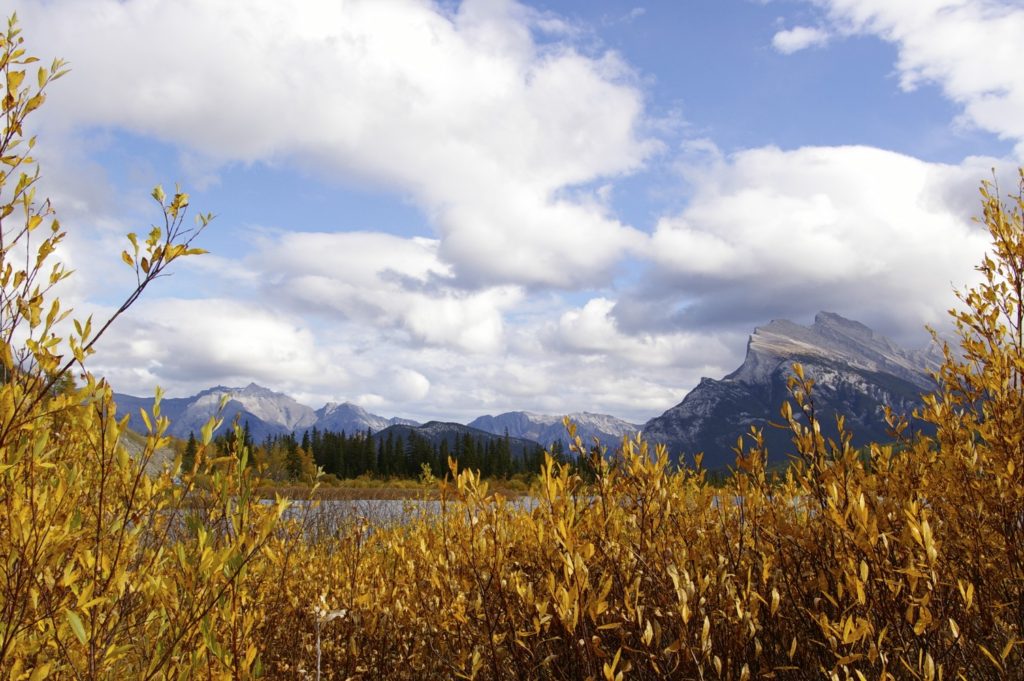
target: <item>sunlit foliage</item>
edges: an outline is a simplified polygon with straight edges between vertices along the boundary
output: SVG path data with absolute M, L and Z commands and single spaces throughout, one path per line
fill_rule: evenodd
M 13 21 L 0 46 L 5 82 L 0 261 L 0 365 L 0 678 L 281 678 L 680 679 L 983 679 L 1019 676 L 1024 634 L 1024 198 L 982 186 L 983 219 L 994 241 L 979 285 L 962 293 L 954 314 L 961 347 L 946 348 L 936 390 L 916 416 L 930 425 L 910 437 L 906 418 L 890 414 L 894 443 L 855 451 L 840 419 L 837 440 L 824 439 L 814 407 L 814 381 L 796 365 L 779 421 L 792 435 L 791 466 L 780 474 L 768 471 L 761 432 L 739 435 L 734 475 L 712 487 L 702 469 L 673 469 L 665 451 L 631 439 L 613 456 L 594 454 L 576 439 L 575 454 L 590 457 L 590 466 L 568 466 L 548 457 L 528 499 L 505 500 L 474 470 L 453 470 L 428 511 L 413 505 L 400 523 L 344 514 L 328 504 L 257 504 L 244 436 L 238 430 L 226 455 L 209 456 L 213 422 L 170 468 L 150 476 L 145 466 L 166 440 L 158 403 L 143 418 L 151 425 L 142 455 L 128 456 L 107 385 L 85 372 L 83 364 L 99 334 L 88 319 L 66 332 L 65 312 L 49 289 L 68 274 L 49 262 L 63 235 L 48 206 L 33 197 L 36 175 L 21 125 L 65 67 L 59 62 L 32 74 Z M 172 260 L 198 252 L 189 245 L 197 232 L 183 228 L 187 195 L 155 193 L 165 221 L 122 255 L 138 279 L 119 315 Z M 274 464 L 290 475 L 299 464 L 285 457 Z
M 132 234 L 122 258 L 135 273 L 137 284 L 114 315 L 102 324 L 72 319 L 51 290 L 69 275 L 53 253 L 65 236 L 48 203 L 34 196 L 39 171 L 30 155 L 36 140 L 23 137 L 24 119 L 44 102 L 47 87 L 67 70 L 60 60 L 42 68 L 26 53 L 14 17 L 0 37 L 4 129 L 0 144 L 0 403 L 0 676 L 6 679 L 43 678 L 116 679 L 187 678 L 200 675 L 247 677 L 257 668 L 257 647 L 252 636 L 256 613 L 250 606 L 251 595 L 237 588 L 252 560 L 261 552 L 282 507 L 258 504 L 253 498 L 243 450 L 209 462 L 200 443 L 192 459 L 209 482 L 203 490 L 175 481 L 180 460 L 155 477 L 145 472 L 156 451 L 168 445 L 158 400 L 143 418 L 149 431 L 141 453 L 131 457 L 122 441 L 127 419 L 116 421 L 110 386 L 86 372 L 83 363 L 106 328 L 177 258 L 201 253 L 190 244 L 210 219 L 201 215 L 195 228 L 184 227 L 188 196 L 180 191 L 168 198 L 159 187 L 153 193 L 163 217 L 143 238 Z
M 328 540 L 283 539 L 271 563 L 284 592 L 266 593 L 284 612 L 261 623 L 270 670 L 313 669 L 316 635 L 323 665 L 335 679 L 359 676 L 582 679 L 587 678 L 975 679 L 1014 676 L 1024 662 L 1021 651 L 1024 630 L 1024 381 L 1022 285 L 1024 281 L 1024 201 L 1019 194 L 1003 204 L 993 185 L 982 187 L 983 216 L 995 246 L 980 268 L 985 281 L 959 296 L 964 307 L 954 312 L 962 348 L 947 348 L 937 390 L 917 416 L 936 434 L 906 439 L 906 419 L 889 414 L 895 444 L 855 450 L 840 419 L 838 440 L 825 440 L 814 410 L 813 380 L 796 365 L 780 420 L 793 436 L 792 465 L 781 475 L 766 472 L 761 434 L 754 430 L 737 441 L 735 472 L 722 488 L 710 487 L 702 470 L 671 470 L 665 451 L 631 440 L 612 458 L 593 457 L 592 482 L 549 459 L 534 490 L 535 503 L 505 502 L 471 471 L 461 471 L 444 491 L 442 512 L 384 528 L 353 524 Z M 304 627 L 285 627 L 276 622 L 305 621 Z

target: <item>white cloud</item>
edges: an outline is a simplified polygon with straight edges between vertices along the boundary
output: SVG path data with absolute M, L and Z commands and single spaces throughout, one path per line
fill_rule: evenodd
M 378 334 L 347 327 L 345 342 L 332 342 L 330 334 L 319 334 L 306 320 L 282 314 L 280 310 L 236 299 L 163 299 L 143 301 L 115 324 L 99 344 L 100 351 L 89 362 L 90 371 L 107 378 L 118 391 L 139 395 L 151 395 L 158 384 L 172 396 L 188 395 L 215 384 L 244 385 L 253 381 L 308 401 L 315 408 L 326 402 L 365 397 L 361 391 L 372 390 L 373 400 L 394 410 L 422 403 L 430 394 L 431 382 L 423 373 L 404 364 L 413 359 L 411 352 L 390 352 Z
M 925 163 L 911 157 L 867 147 L 811 147 L 788 151 L 770 147 L 741 152 L 689 175 L 700 178 L 689 206 L 679 215 L 660 220 L 652 241 L 652 257 L 662 272 L 650 295 L 668 296 L 677 303 L 662 302 L 664 314 L 696 324 L 727 318 L 752 326 L 782 312 L 827 309 L 874 324 L 891 333 L 911 335 L 922 323 L 942 321 L 951 302 L 951 286 L 964 284 L 988 243 L 987 235 L 968 218 L 977 212 L 976 188 L 994 159 L 973 159 L 956 166 Z
M 304 381 L 344 381 L 346 374 L 343 364 L 330 362 L 328 357 L 318 349 L 314 334 L 302 323 L 260 306 L 233 299 L 206 299 L 194 300 L 164 298 L 144 301 L 118 320 L 98 346 L 100 350 L 88 365 L 94 373 L 105 376 L 120 392 L 138 390 L 149 394 L 157 383 L 172 391 L 190 390 L 193 386 L 256 380 L 271 386 L 290 385 Z
M 791 29 L 779 31 L 773 35 L 772 45 L 779 52 L 785 54 L 791 54 L 804 49 L 821 46 L 827 43 L 829 36 L 828 32 L 820 28 L 803 26 L 797 26 Z
M 471 290 L 454 287 L 452 269 L 438 258 L 438 241 L 424 238 L 403 238 L 385 234 L 361 232 L 325 233 L 293 232 L 267 241 L 249 264 L 261 272 L 269 296 L 301 308 L 371 324 L 377 327 L 405 330 L 418 343 L 452 346 L 464 351 L 488 353 L 500 350 L 504 342 L 503 313 L 519 301 L 523 294 L 517 287 L 501 286 Z
M 600 281 L 626 251 L 642 247 L 643 235 L 590 206 L 557 196 L 563 188 L 634 172 L 659 146 L 639 134 L 644 98 L 627 66 L 612 52 L 590 57 L 577 51 L 567 39 L 541 45 L 534 41 L 533 30 L 571 34 L 565 25 L 510 1 L 467 0 L 451 13 L 426 0 L 307 2 L 295 7 L 271 0 L 238 3 L 231 0 L 141 1 L 71 0 L 59 3 L 24 3 L 18 9 L 25 26 L 46 27 L 33 35 L 37 53 L 63 55 L 74 64 L 74 75 L 56 86 L 41 116 L 50 126 L 115 127 L 182 146 L 184 158 L 203 158 L 198 174 L 211 183 L 210 164 L 238 161 L 300 164 L 342 181 L 351 178 L 380 183 L 414 199 L 432 218 L 442 241 L 441 253 L 458 276 L 475 283 L 567 286 Z
M 683 174 L 692 186 L 689 208 L 661 220 L 650 238 L 616 219 L 608 206 L 618 178 L 644 166 L 659 147 L 637 131 L 650 128 L 635 77 L 614 53 L 594 55 L 573 48 L 574 27 L 511 2 L 465 2 L 456 11 L 425 1 L 303 3 L 299 9 L 267 0 L 242 3 L 225 0 L 69 0 L 26 4 L 18 9 L 36 52 L 70 57 L 76 71 L 52 89 L 43 141 L 75 138 L 83 128 L 118 129 L 171 142 L 187 171 L 213 186 L 224 163 L 255 163 L 311 171 L 336 180 L 378 183 L 417 203 L 436 228 L 436 238 L 406 238 L 379 233 L 269 232 L 244 260 L 201 258 L 181 269 L 197 299 L 147 300 L 119 324 L 92 366 L 125 392 L 150 393 L 155 382 L 182 396 L 216 383 L 261 383 L 293 394 L 312 405 L 352 398 L 382 414 L 469 420 L 483 412 L 595 410 L 641 421 L 676 403 L 701 375 L 718 377 L 738 365 L 749 329 L 776 316 L 804 317 L 823 307 L 910 338 L 923 322 L 941 320 L 952 299 L 949 289 L 970 275 L 986 240 L 968 218 L 976 212 L 976 185 L 994 162 L 983 158 L 948 167 L 866 147 L 755 149 L 725 157 L 709 139 L 688 144 Z M 1021 87 L 1014 58 L 999 51 L 1016 28 L 1016 14 L 965 3 L 893 3 L 834 0 L 828 28 L 798 27 L 776 34 L 772 44 L 783 53 L 819 44 L 838 32 L 874 32 L 898 45 L 904 87 L 935 81 L 978 126 L 1021 140 Z M 73 168 L 57 178 L 80 203 L 57 196 L 63 214 L 122 216 L 124 207 L 104 192 L 105 182 Z M 74 241 L 69 257 L 93 279 L 114 233 L 125 231 L 117 218 Z M 625 254 L 654 264 L 649 271 L 627 273 L 644 284 L 635 290 L 616 289 L 610 274 Z M 574 288 L 583 303 L 537 302 L 539 286 Z M 997 31 L 988 52 L 983 32 Z
M 582 308 L 570 309 L 563 313 L 551 334 L 552 347 L 588 355 L 609 356 L 634 366 L 667 367 L 673 366 L 704 367 L 718 360 L 729 360 L 734 357 L 736 348 L 725 348 L 710 334 L 698 332 L 650 333 L 627 334 L 620 329 L 614 315 L 615 301 L 602 297 L 589 300 Z
M 1024 34 L 1024 8 L 1018 3 L 995 2 L 988 0 L 916 0 L 912 2 L 893 2 L 889 0 L 813 0 L 826 8 L 836 30 L 857 34 L 873 34 L 897 46 L 899 55 L 896 66 L 902 87 L 909 90 L 924 84 L 937 84 L 948 98 L 964 107 L 964 119 L 980 128 L 1017 142 L 1017 157 L 1024 158 L 1024 72 L 1020 67 L 1020 47 Z

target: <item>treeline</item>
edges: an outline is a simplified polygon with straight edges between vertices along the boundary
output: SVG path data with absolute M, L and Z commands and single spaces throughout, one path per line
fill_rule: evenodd
M 222 453 L 233 451 L 235 438 L 251 452 L 251 462 L 263 469 L 266 477 L 280 481 L 308 481 L 316 476 L 318 467 L 326 475 L 342 480 L 366 476 L 384 478 L 420 478 L 428 472 L 435 477 L 443 477 L 449 469 L 449 458 L 454 459 L 459 469 L 477 470 L 484 478 L 507 478 L 524 473 L 531 474 L 540 471 L 545 449 L 539 445 L 531 450 L 515 452 L 509 435 L 492 437 L 476 436 L 470 433 L 455 434 L 435 442 L 413 431 L 403 437 L 390 429 L 377 434 L 369 429 L 352 433 L 313 429 L 306 431 L 299 437 L 292 433 L 267 437 L 261 444 L 253 443 L 247 422 L 236 435 L 230 427 L 215 438 L 213 444 Z M 194 432 L 185 445 L 183 464 L 188 469 L 194 461 L 198 445 Z M 556 457 L 563 458 L 560 447 L 554 447 Z

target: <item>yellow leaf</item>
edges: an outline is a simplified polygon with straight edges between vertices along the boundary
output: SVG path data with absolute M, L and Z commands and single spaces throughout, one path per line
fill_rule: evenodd
M 73 611 L 69 609 L 65 611 L 66 618 L 73 632 L 82 644 L 86 644 L 87 638 L 84 626 L 79 616 Z
M 51 666 L 51 663 L 44 663 L 34 669 L 28 681 L 41 681 L 48 677 Z
M 17 95 L 17 91 L 25 77 L 25 71 L 8 71 L 7 76 L 7 80 L 8 94 L 15 96 Z
M 982 652 L 992 663 L 996 668 L 1002 671 L 1002 667 L 999 662 L 985 646 L 979 643 L 978 647 Z
M 148 432 L 152 432 L 153 428 L 149 417 L 145 409 L 140 408 L 139 412 L 147 431 Z
M 41 93 L 36 95 L 29 99 L 26 105 L 26 113 L 34 110 L 38 108 L 42 105 L 45 100 L 45 96 Z

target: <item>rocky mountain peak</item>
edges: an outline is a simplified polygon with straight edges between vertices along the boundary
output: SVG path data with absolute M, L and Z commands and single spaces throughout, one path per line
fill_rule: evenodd
M 780 359 L 789 364 L 794 362 L 811 363 L 822 361 L 847 365 L 860 370 L 890 373 L 927 389 L 932 384 L 917 356 L 900 348 L 893 342 L 859 322 L 847 319 L 835 313 L 822 311 L 816 315 L 814 323 L 809 328 L 787 320 L 774 320 L 762 327 L 757 327 L 749 339 L 744 363 L 725 379 L 751 383 L 761 382 L 778 367 Z
M 705 463 L 714 468 L 732 464 L 731 448 L 738 437 L 753 425 L 761 428 L 777 457 L 789 446 L 789 434 L 768 426 L 769 421 L 777 421 L 780 404 L 788 398 L 787 382 L 793 363 L 799 362 L 816 383 L 814 399 L 824 430 L 834 429 L 834 414 L 843 414 L 855 435 L 855 444 L 887 438 L 887 428 L 882 417 L 882 406 L 887 405 L 904 414 L 920 403 L 920 395 L 934 387 L 921 353 L 910 353 L 863 324 L 830 312 L 819 312 L 811 326 L 803 326 L 788 320 L 776 320 L 755 329 L 749 338 L 744 364 L 721 380 L 703 379 L 679 404 L 644 425 L 644 432 L 653 442 L 665 442 L 676 455 L 705 451 Z
M 821 333 L 826 333 L 833 331 L 853 337 L 857 337 L 867 340 L 874 338 L 875 334 L 873 330 L 858 321 L 847 319 L 833 312 L 821 311 L 816 314 L 814 322 L 811 328 Z
M 532 440 L 548 447 L 554 442 L 560 441 L 564 447 L 568 447 L 567 436 L 562 416 L 521 411 L 514 411 L 493 416 L 489 415 L 480 417 L 470 422 L 469 426 L 497 435 L 508 433 L 510 436 Z M 589 445 L 595 438 L 613 452 L 621 443 L 622 435 L 634 434 L 640 427 L 609 415 L 586 412 L 576 412 L 568 415 L 577 427 L 577 433 L 583 442 Z
M 365 409 L 349 401 L 343 402 L 328 402 L 317 412 L 325 415 L 343 411 L 362 416 L 368 413 Z

